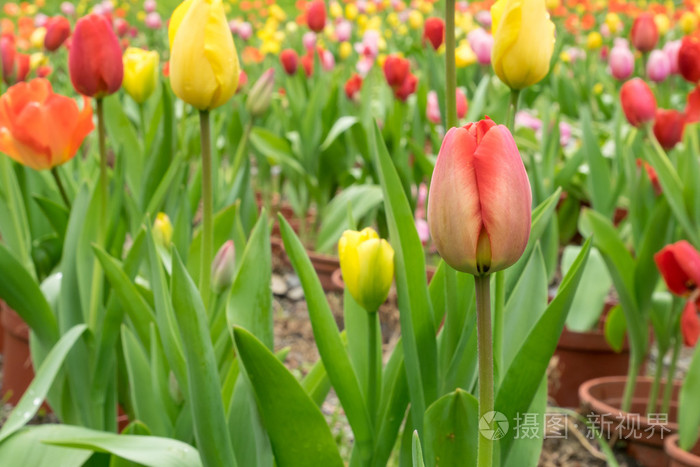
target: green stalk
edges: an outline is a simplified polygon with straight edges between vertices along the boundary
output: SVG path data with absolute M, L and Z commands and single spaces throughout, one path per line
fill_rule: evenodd
M 146 140 L 146 132 L 147 134 L 146 127 L 145 110 L 145 106 L 142 102 L 138 104 L 141 130 L 141 135 L 143 139 L 144 144 L 145 146 Z
M 650 392 L 648 401 L 646 409 L 646 415 L 654 413 L 657 407 L 657 398 L 658 398 L 661 379 L 663 372 L 663 358 L 666 354 L 668 349 L 664 349 L 658 348 L 658 358 L 654 378 Z
M 514 125 L 515 116 L 517 112 L 519 98 L 520 94 L 520 90 L 512 89 L 510 95 L 509 105 L 507 114 L 507 118 L 506 123 L 509 130 L 510 130 L 513 134 L 515 130 Z
M 242 138 L 238 145 L 236 153 L 235 153 L 232 165 L 232 170 L 231 172 L 234 180 L 243 162 L 248 139 L 253 127 L 253 120 L 251 119 L 246 126 L 243 133 Z
M 70 210 L 71 204 L 66 192 L 65 188 L 61 180 L 56 166 L 51 168 L 51 173 L 55 181 L 60 194 L 67 208 Z
M 497 375 L 496 380 L 500 381 L 502 366 L 503 328 L 504 322 L 503 318 L 505 303 L 505 280 L 504 271 L 499 271 L 494 274 L 495 278 L 495 298 L 493 320 L 493 341 L 494 363 Z
M 493 352 L 491 322 L 490 287 L 490 275 L 475 276 L 476 294 L 477 319 L 478 362 L 479 384 L 479 413 L 480 419 L 486 414 L 494 410 Z M 491 467 L 493 455 L 493 441 L 480 433 L 478 444 L 478 467 Z
M 376 423 L 378 385 L 377 374 L 377 360 L 378 356 L 377 335 L 378 312 L 373 313 L 368 313 L 368 386 L 368 409 L 373 422 Z
M 210 116 L 208 111 L 200 111 L 200 124 L 202 157 L 202 248 L 200 270 L 200 280 L 199 289 L 205 307 L 208 311 L 209 300 L 211 293 L 211 265 L 213 257 L 213 198 L 212 175 L 211 142 Z
M 446 20 L 445 43 L 446 79 L 446 123 L 447 129 L 457 126 L 456 93 L 456 75 L 455 52 L 456 48 L 455 39 L 455 0 L 446 0 L 446 9 L 445 14 Z
M 668 414 L 670 409 L 671 398 L 673 390 L 676 368 L 681 349 L 682 340 L 680 336 L 676 336 L 670 365 L 667 373 L 661 410 L 661 413 Z
M 637 362 L 637 358 L 633 356 L 630 360 L 630 365 L 629 367 L 627 381 L 625 387 L 621 408 L 621 412 L 629 412 L 630 409 L 638 375 L 639 373 L 640 363 Z

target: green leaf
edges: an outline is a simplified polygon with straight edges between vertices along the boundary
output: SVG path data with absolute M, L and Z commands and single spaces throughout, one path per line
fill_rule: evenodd
M 294 377 L 264 344 L 243 328 L 235 327 L 233 333 L 236 347 L 255 392 L 258 408 L 270 438 L 277 465 L 281 467 L 291 466 L 295 467 L 344 466 L 333 437 L 322 413 Z
M 541 383 L 564 326 L 567 314 L 583 271 L 583 267 L 590 251 L 591 242 L 590 238 L 585 244 L 577 259 L 563 280 L 555 297 L 530 332 L 527 338 L 505 373 L 500 386 L 497 390 L 495 410 L 505 414 L 507 419 L 512 420 L 519 414 L 526 413 L 532 402 Z M 499 441 L 502 461 L 506 461 L 514 441 L 512 435 L 508 435 Z
M 617 305 L 611 309 L 606 318 L 604 331 L 606 340 L 612 349 L 616 352 L 621 352 L 623 347 L 627 324 L 625 318 L 624 313 L 621 306 Z
M 144 152 L 141 141 L 125 112 L 117 94 L 103 99 L 104 107 L 105 125 L 108 133 L 111 137 L 110 142 L 115 145 L 119 155 L 126 158 L 125 166 L 126 168 L 126 180 L 131 190 L 137 193 L 136 199 L 140 198 L 136 190 L 141 190 L 141 179 L 145 160 L 143 156 Z
M 213 248 L 215 252 L 229 239 L 232 238 L 234 229 L 237 209 L 237 204 L 232 204 L 216 213 L 213 220 L 214 228 L 214 239 Z M 188 271 L 193 280 L 197 283 L 199 282 L 200 263 L 201 253 L 202 231 L 201 227 L 195 231 L 189 248 L 188 257 Z
M 681 448 L 689 451 L 695 444 L 700 436 L 700 398 L 697 397 L 700 392 L 700 345 L 696 345 L 693 356 L 680 392 L 679 407 L 683 409 L 679 411 L 679 444 Z
M 413 467 L 425 467 L 421 445 L 419 436 L 417 431 L 414 429 L 412 439 L 412 463 Z
M 448 466 L 455 466 L 468 467 L 477 465 L 478 425 L 479 413 L 478 402 L 475 397 L 459 388 L 454 391 L 440 398 L 429 407 L 425 413 L 424 430 L 425 458 L 427 467 Z
M 254 127 L 250 134 L 250 140 L 253 147 L 272 162 L 272 165 L 281 165 L 291 170 L 298 175 L 305 176 L 306 172 L 302 166 L 293 156 L 292 150 L 288 142 L 284 139 L 277 136 L 268 130 L 258 127 Z
M 42 439 L 44 443 L 52 445 L 108 453 L 130 461 L 150 467 L 198 467 L 203 465 L 198 452 L 194 447 L 177 440 L 153 436 L 121 435 L 68 425 L 43 425 L 52 428 Z
M 370 138 L 370 150 L 376 171 L 380 180 L 384 196 L 385 207 L 391 242 L 395 252 L 395 263 L 396 279 L 405 361 L 415 425 L 420 435 L 422 431 L 423 415 L 426 407 L 437 398 L 437 349 L 435 324 L 427 284 L 424 251 L 415 228 L 413 214 L 398 175 L 381 136 L 381 133 L 375 122 L 373 129 L 373 138 Z
M 326 137 L 321 145 L 319 149 L 323 151 L 327 150 L 340 135 L 349 129 L 358 122 L 357 117 L 351 116 L 343 116 L 338 119 L 333 125 L 329 131 Z
M 65 430 L 65 425 L 39 425 L 23 429 L 4 441 L 0 445 L 0 457 L 4 465 L 11 466 L 51 467 L 82 467 L 93 454 L 91 451 L 47 445 L 41 442 L 54 434 Z
M 25 203 L 13 168 L 13 164 L 9 157 L 0 157 L 0 236 L 18 261 L 26 268 L 31 277 L 35 277 L 34 265 L 31 258 L 31 236 Z
M 236 461 L 228 432 L 224 409 L 220 391 L 220 383 L 214 351 L 209 335 L 207 314 L 196 286 L 189 276 L 177 252 L 173 251 L 172 301 L 183 342 L 188 343 L 184 347 L 189 393 L 189 400 L 193 416 L 195 436 L 205 467 L 228 466 L 236 467 Z
M 582 106 L 580 110 L 580 117 L 582 128 L 583 138 L 583 142 L 581 150 L 584 154 L 588 163 L 590 170 L 587 178 L 587 182 L 592 201 L 593 206 L 596 211 L 607 217 L 611 217 L 615 207 L 612 190 L 613 186 L 609 163 L 604 157 L 600 150 L 600 145 L 592 126 L 590 111 L 586 106 Z
M 39 409 L 60 370 L 66 356 L 82 333 L 87 329 L 87 325 L 78 325 L 64 334 L 42 362 L 37 371 L 34 378 L 22 397 L 5 422 L 0 431 L 0 444 L 6 439 L 29 422 Z
M 593 329 L 598 322 L 608 295 L 612 286 L 612 282 L 602 255 L 596 248 L 592 248 L 589 258 L 585 266 L 580 285 L 575 295 L 566 323 L 568 329 L 578 332 L 584 332 Z M 569 245 L 564 248 L 561 261 L 562 274 L 566 274 L 580 251 L 581 246 Z
M 4 244 L 0 243 L 0 285 L 0 296 L 7 304 L 11 308 L 16 311 L 35 333 L 48 350 L 58 340 L 59 334 L 57 321 L 50 306 L 46 300 L 35 280 L 19 261 L 8 249 Z
M 227 305 L 227 319 L 230 331 L 234 325 L 241 326 L 251 332 L 269 348 L 273 349 L 273 324 L 271 283 L 271 258 L 269 226 L 267 215 L 263 214 L 258 220 L 237 266 L 238 272 L 233 282 Z
M 35 195 L 33 198 L 56 232 L 59 236 L 59 238 L 64 238 L 68 223 L 69 213 L 68 209 L 62 204 L 60 204 L 52 200 L 41 196 Z

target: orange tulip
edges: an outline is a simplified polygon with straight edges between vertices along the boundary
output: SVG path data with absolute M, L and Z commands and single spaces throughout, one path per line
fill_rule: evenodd
M 86 97 L 84 103 L 82 111 L 78 108 L 77 103 L 71 98 L 54 93 L 49 80 L 38 78 L 26 83 L 20 83 L 10 87 L 0 99 L 0 151 L 20 163 L 36 170 L 49 169 L 66 162 L 73 158 L 85 137 L 95 128 L 92 121 L 92 110 Z

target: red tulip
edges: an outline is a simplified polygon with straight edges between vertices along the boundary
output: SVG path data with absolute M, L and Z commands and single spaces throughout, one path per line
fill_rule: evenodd
M 52 72 L 53 70 L 51 66 L 49 65 L 42 65 L 37 68 L 37 76 L 40 78 L 45 78 L 49 76 Z
M 669 290 L 676 295 L 685 296 L 694 291 L 700 283 L 700 253 L 684 239 L 673 244 L 665 246 L 662 250 L 655 254 L 654 259 L 661 274 L 664 279 Z
M 305 54 L 300 60 L 305 72 L 307 77 L 311 77 L 314 72 L 314 57 L 313 52 Z
M 55 51 L 60 47 L 71 34 L 71 26 L 69 20 L 59 15 L 48 20 L 46 24 L 46 35 L 44 41 L 44 47 L 49 51 Z
M 655 170 L 650 164 L 645 161 L 641 159 L 637 159 L 636 162 L 638 167 L 643 167 L 646 172 L 649 179 L 652 185 L 654 191 L 657 196 L 663 192 L 662 188 L 658 179 L 658 175 Z
M 389 55 L 384 62 L 383 70 L 388 84 L 393 88 L 398 88 L 403 84 L 409 74 L 410 68 L 410 63 L 407 59 L 394 55 Z
M 280 60 L 285 71 L 289 75 L 293 75 L 297 72 L 299 58 L 297 52 L 292 49 L 286 49 L 281 51 L 280 56 Z
M 696 36 L 685 36 L 682 41 L 678 54 L 678 69 L 680 74 L 688 81 L 692 83 L 696 83 L 700 82 L 700 37 Z
M 653 17 L 650 13 L 642 13 L 634 21 L 631 31 L 631 41 L 635 48 L 644 53 L 649 52 L 654 49 L 659 37 L 659 35 L 657 27 Z
M 465 117 L 468 110 L 468 102 L 466 96 L 460 88 L 456 88 L 456 104 L 457 116 L 459 120 Z
M 623 84 L 620 93 L 620 97 L 623 110 L 629 123 L 634 126 L 638 127 L 647 122 L 653 121 L 656 113 L 656 99 L 646 82 L 639 78 L 634 78 Z
M 80 93 L 87 96 L 100 98 L 115 92 L 120 88 L 123 78 L 123 69 L 122 52 L 119 41 L 110 24 L 102 15 L 91 14 L 80 19 L 76 24 L 69 53 L 69 66 L 71 80 L 75 89 Z
M 30 55 L 21 53 L 16 53 L 16 69 L 15 83 L 25 81 L 30 71 Z
M 5 83 L 10 84 L 14 82 L 16 51 L 13 37 L 8 35 L 0 37 L 0 61 L 1 63 L 0 74 Z
M 324 0 L 314 0 L 308 4 L 306 12 L 308 26 L 312 31 L 316 32 L 320 32 L 324 29 L 326 20 L 326 6 Z
M 700 122 L 700 86 L 697 86 L 694 90 L 689 93 L 687 97 L 687 102 L 685 111 L 685 115 L 686 123 L 690 124 L 693 123 Z
M 406 78 L 400 87 L 396 88 L 394 93 L 395 97 L 403 101 L 406 101 L 410 95 L 416 91 L 418 81 L 417 77 L 413 74 L 409 72 L 408 76 Z
M 684 344 L 689 347 L 694 347 L 700 339 L 700 320 L 696 303 L 689 300 L 686 304 L 681 317 L 681 332 L 683 336 Z
M 653 129 L 655 136 L 663 148 L 667 151 L 671 149 L 682 140 L 683 133 L 685 125 L 685 114 L 674 110 L 657 109 Z
M 362 78 L 359 74 L 355 73 L 347 80 L 344 87 L 347 98 L 351 100 L 355 100 L 358 98 L 363 82 Z
M 114 29 L 116 33 L 119 38 L 123 38 L 125 36 L 129 33 L 130 29 L 129 23 L 125 19 L 121 18 L 117 18 L 114 22 Z
M 49 80 L 37 78 L 27 83 L 20 83 L 10 87 L 0 99 L 0 151 L 20 163 L 36 170 L 48 169 L 61 164 L 73 158 L 84 139 L 93 130 L 92 111 L 88 101 L 85 97 L 82 112 L 73 99 L 54 93 Z
M 444 23 L 442 19 L 437 17 L 431 17 L 426 20 L 424 25 L 423 40 L 428 39 L 435 50 L 436 50 L 442 45 L 444 38 L 445 27 Z
M 513 137 L 506 127 L 487 119 L 450 129 L 444 139 L 438 156 L 431 183 L 428 204 L 428 220 L 431 236 L 442 258 L 454 269 L 476 275 L 482 275 L 504 269 L 516 262 L 522 254 L 528 242 L 531 224 L 531 192 L 529 180 Z

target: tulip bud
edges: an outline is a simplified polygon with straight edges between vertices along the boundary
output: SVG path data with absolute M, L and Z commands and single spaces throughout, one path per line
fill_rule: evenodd
M 432 178 L 428 203 L 428 220 L 431 237 L 442 258 L 454 269 L 476 275 L 486 275 L 506 268 L 518 261 L 526 246 L 530 235 L 532 198 L 529 180 L 515 142 L 509 130 L 487 118 L 478 122 L 450 129 L 444 139 L 437 160 Z
M 355 73 L 346 81 L 344 88 L 347 98 L 354 101 L 358 99 L 362 87 L 363 81 L 362 77 L 359 74 Z
M 678 54 L 678 69 L 683 78 L 692 83 L 696 83 L 700 82 L 700 38 L 696 36 L 687 36 L 683 38 Z
M 632 73 L 634 69 L 634 56 L 627 46 L 617 45 L 610 50 L 609 59 L 609 64 L 611 73 L 613 77 L 619 80 L 623 80 L 629 77 Z
M 226 103 L 236 93 L 240 69 L 238 58 L 232 37 L 226 19 L 222 0 L 186 0 L 173 11 L 168 30 L 171 50 L 170 65 L 170 80 L 173 91 L 182 100 L 202 111 L 213 109 Z
M 649 79 L 655 82 L 662 82 L 667 78 L 671 70 L 671 66 L 667 55 L 662 50 L 653 50 L 649 56 L 646 69 Z
M 122 51 L 118 40 L 110 24 L 102 15 L 91 14 L 82 18 L 77 22 L 73 35 L 69 52 L 69 65 L 71 81 L 76 91 L 86 96 L 100 98 L 115 92 L 121 87 L 123 76 Z
M 428 120 L 432 123 L 437 125 L 441 123 L 441 115 L 439 106 L 438 97 L 436 91 L 432 90 L 427 94 L 426 112 L 426 116 Z
M 685 11 L 681 16 L 679 22 L 680 28 L 684 35 L 689 35 L 697 28 L 698 22 L 697 16 L 691 11 Z
M 308 28 L 317 33 L 323 31 L 326 21 L 326 8 L 324 0 L 314 0 L 308 4 L 306 12 L 307 19 Z
M 550 19 L 543 0 L 499 0 L 491 7 L 492 23 L 492 31 L 494 38 L 494 47 L 492 53 L 492 62 L 495 72 L 501 81 L 514 90 L 520 90 L 537 83 L 547 75 L 555 42 L 555 27 Z
M 678 40 L 672 41 L 666 43 L 662 51 L 667 55 L 669 61 L 670 67 L 670 73 L 675 74 L 679 72 L 678 65 L 678 60 L 679 52 L 682 42 L 683 41 Z
M 144 9 L 147 13 L 150 13 L 156 11 L 157 5 L 156 1 L 154 0 L 145 0 L 143 5 Z
M 235 267 L 235 249 L 233 241 L 227 240 L 222 246 L 217 253 L 212 263 L 212 288 L 214 293 L 218 294 L 230 287 L 234 279 Z
M 700 318 L 698 315 L 698 311 L 697 304 L 690 300 L 689 300 L 684 308 L 681 318 L 681 332 L 685 345 L 692 348 L 697 344 L 700 339 Z
M 353 50 L 352 45 L 348 42 L 341 42 L 339 48 L 339 55 L 342 61 L 346 59 L 351 55 Z
M 314 72 L 314 56 L 312 52 L 303 55 L 300 60 L 305 72 L 306 77 L 311 77 Z
M 445 27 L 444 23 L 442 19 L 437 17 L 431 17 L 426 20 L 424 27 L 423 39 L 429 41 L 434 49 L 436 50 L 442 45 L 444 38 L 445 31 Z
M 246 101 L 246 107 L 251 116 L 256 117 L 262 116 L 266 112 L 269 107 L 275 83 L 274 74 L 274 69 L 271 68 L 264 72 L 251 88 Z
M 623 110 L 629 123 L 633 126 L 638 127 L 647 122 L 651 122 L 654 120 L 657 106 L 655 97 L 646 82 L 639 78 L 634 78 L 623 84 L 620 93 L 620 97 Z
M 64 43 L 71 33 L 71 29 L 70 22 L 65 17 L 57 16 L 56 17 L 49 19 L 46 24 L 46 35 L 44 41 L 44 47 L 49 51 L 56 51 Z
M 602 45 L 602 37 L 600 33 L 596 31 L 592 31 L 594 32 L 589 33 L 587 37 L 586 46 L 589 50 L 594 50 L 599 49 Z
M 281 51 L 280 56 L 280 61 L 285 71 L 289 75 L 293 75 L 297 72 L 299 58 L 297 53 L 292 49 L 286 49 Z
M 470 43 L 466 41 L 462 41 L 456 48 L 455 53 L 455 64 L 457 68 L 464 68 L 473 64 L 477 62 L 477 56 L 470 45 Z M 490 62 L 490 50 L 489 48 L 488 59 L 489 64 Z
M 414 74 L 409 72 L 408 76 L 406 78 L 400 87 L 396 88 L 394 92 L 395 97 L 402 101 L 406 101 L 410 95 L 416 92 L 418 81 L 417 77 Z
M 76 11 L 75 8 L 74 4 L 68 1 L 65 1 L 61 3 L 60 8 L 62 13 L 67 16 L 74 16 Z
M 157 85 L 158 81 L 159 57 L 157 51 L 148 51 L 138 48 L 130 47 L 125 52 L 123 57 L 124 71 L 124 77 L 123 84 L 126 91 L 132 98 L 136 102 L 140 104 L 144 103 L 154 91 Z
M 478 28 L 473 30 L 469 33 L 467 39 L 480 65 L 489 65 L 491 62 L 491 58 L 494 42 L 493 36 L 485 30 L 481 28 Z
M 173 227 L 168 215 L 162 212 L 157 214 L 154 224 L 153 229 L 154 240 L 156 244 L 168 249 L 172 240 L 173 231 Z
M 154 11 L 147 14 L 144 23 L 149 29 L 160 29 L 162 26 L 162 21 L 161 17 L 159 13 Z
M 14 81 L 16 56 L 16 51 L 13 38 L 10 36 L 0 36 L 0 74 L 4 82 L 11 85 Z
M 45 37 L 47 32 L 46 28 L 42 27 L 37 27 L 32 33 L 30 37 L 30 42 L 32 47 L 38 49 L 43 48 L 44 44 Z
M 665 246 L 663 249 L 654 255 L 655 262 L 669 290 L 674 294 L 681 296 L 687 296 L 697 289 L 700 284 L 700 254 L 688 241 L 682 240 L 673 244 Z
M 381 304 L 386 300 L 394 275 L 394 250 L 386 240 L 380 239 L 375 231 L 369 227 L 359 232 L 348 230 L 344 232 L 338 244 L 338 250 L 342 275 L 347 289 L 355 300 L 359 304 L 368 312 L 376 312 Z
M 663 148 L 668 151 L 681 141 L 686 121 L 684 114 L 675 110 L 657 109 L 653 129 L 655 136 Z
M 653 17 L 650 13 L 642 13 L 634 21 L 631 31 L 631 41 L 634 47 L 644 53 L 650 52 L 656 45 L 659 35 L 657 27 Z
M 390 55 L 385 60 L 383 68 L 384 74 L 387 82 L 392 88 L 396 88 L 402 85 L 408 76 L 410 69 L 410 63 L 407 59 L 394 55 Z

